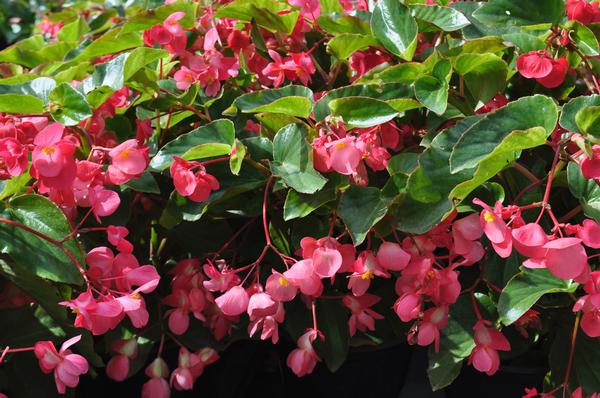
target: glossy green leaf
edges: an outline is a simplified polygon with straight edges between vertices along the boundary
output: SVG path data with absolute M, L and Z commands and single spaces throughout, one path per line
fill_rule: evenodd
M 335 187 L 327 187 L 313 194 L 303 194 L 293 190 L 289 190 L 284 204 L 283 215 L 285 221 L 297 218 L 303 218 L 322 206 L 336 199 L 336 191 Z
M 308 117 L 312 108 L 312 101 L 313 93 L 308 87 L 291 85 L 285 87 L 258 91 L 242 95 L 235 99 L 234 103 L 223 113 L 228 114 L 235 114 L 238 110 L 243 113 L 258 113 L 262 112 L 269 113 L 276 113 L 291 116 Z
M 292 188 L 301 193 L 311 194 L 321 189 L 325 184 L 327 180 L 319 173 L 314 168 L 310 156 L 311 148 L 306 140 L 307 131 L 305 125 L 299 124 L 290 124 L 277 132 L 273 141 L 273 149 L 274 147 L 272 169 L 273 175 L 282 178 L 285 183 Z
M 383 45 L 387 50 L 407 61 L 412 60 L 417 44 L 417 37 L 418 29 L 415 19 L 411 16 L 409 8 L 404 5 L 397 0 L 379 0 L 375 6 L 371 19 L 371 29 L 374 35 Z
M 499 109 L 495 112 L 486 114 L 482 119 L 463 133 L 453 149 L 450 159 L 450 168 L 453 173 L 475 167 L 480 161 L 486 157 L 512 132 L 516 130 L 524 131 L 534 127 L 543 127 L 548 135 L 554 130 L 558 116 L 558 110 L 553 100 L 546 96 L 536 95 L 529 97 L 525 97 L 510 103 L 506 106 Z
M 236 139 L 235 140 L 231 150 L 231 155 L 229 163 L 232 174 L 239 175 L 240 170 L 247 152 L 246 147 L 240 140 Z
M 327 45 L 327 51 L 340 60 L 345 60 L 351 56 L 355 51 L 364 50 L 372 46 L 377 46 L 378 44 L 377 40 L 370 35 L 350 33 L 344 33 L 336 36 L 330 40 Z
M 169 56 L 169 54 L 166 50 L 144 47 L 139 47 L 130 52 L 125 62 L 123 70 L 123 77 L 124 81 L 127 81 L 134 76 L 134 74 L 145 66 L 162 58 Z
M 123 27 L 122 33 L 139 32 L 148 29 L 157 24 L 162 24 L 167 17 L 175 12 L 184 12 L 184 17 L 178 21 L 184 28 L 190 28 L 194 26 L 197 7 L 196 3 L 180 0 L 151 9 L 145 10 L 130 17 Z
M 76 266 L 70 258 L 55 245 L 38 237 L 30 232 L 0 222 L 0 247 L 2 252 L 10 254 L 17 265 L 26 267 L 29 271 L 40 277 L 63 283 L 80 284 L 83 280 Z M 26 226 L 53 239 L 60 241 L 71 233 L 71 227 L 64 214 L 56 205 L 46 198 L 38 195 L 23 195 L 3 204 L 2 217 L 10 219 Z M 64 243 L 64 248 L 69 251 L 80 264 L 84 264 L 83 253 L 78 243 L 74 238 Z
M 92 111 L 84 96 L 79 92 L 66 83 L 60 83 L 50 94 L 49 98 L 52 103 L 50 110 L 54 119 L 66 126 L 71 126 L 76 125 L 88 117 L 92 116 Z
M 331 114 L 335 116 L 340 116 L 349 127 L 354 127 L 365 128 L 378 125 L 389 121 L 398 116 L 398 112 L 392 107 L 383 101 L 367 97 L 347 97 L 345 98 L 335 99 L 328 103 L 331 110 Z
M 30 95 L 20 94 L 0 94 L 0 112 L 14 114 L 39 114 L 43 112 L 43 101 L 39 98 Z
M 570 21 L 572 31 L 570 35 L 573 41 L 578 47 L 584 55 L 592 56 L 596 56 L 600 55 L 599 44 L 597 39 L 593 32 L 589 28 L 582 24 L 576 21 Z
M 147 171 L 137 178 L 131 180 L 123 185 L 136 191 L 141 192 L 147 193 L 160 194 L 160 190 L 156 181 L 154 177 L 150 172 Z
M 371 228 L 380 220 L 385 216 L 389 204 L 388 199 L 383 197 L 379 189 L 374 187 L 361 187 L 353 185 L 346 191 L 342 195 L 338 208 L 338 214 L 344 222 L 353 240 L 355 247 L 363 242 Z
M 451 8 L 434 5 L 417 5 L 410 6 L 411 13 L 416 19 L 424 21 L 434 25 L 440 29 L 449 32 L 459 30 L 470 24 L 467 18 L 463 14 L 456 10 Z
M 474 17 L 484 24 L 511 26 L 528 26 L 546 24 L 554 24 L 558 23 L 564 18 L 565 12 L 565 4 L 564 0 L 522 0 L 518 1 L 508 0 L 490 0 L 473 13 Z
M 360 34 L 367 35 L 371 35 L 370 27 L 368 23 L 358 17 L 339 13 L 340 14 L 328 15 L 322 15 L 317 18 L 317 23 L 322 29 L 331 34 L 336 35 L 346 33 Z
M 50 93 L 56 86 L 55 80 L 47 77 L 39 77 L 27 82 L 19 84 L 4 85 L 0 85 L 0 94 L 21 94 L 36 97 L 42 100 L 44 105 L 48 103 Z
M 589 180 L 583 177 L 580 168 L 576 162 L 569 162 L 567 169 L 567 173 L 568 185 L 571 192 L 580 202 L 582 206 L 585 215 L 600 222 L 600 188 L 593 180 Z
M 171 141 L 161 148 L 151 161 L 150 166 L 153 170 L 162 171 L 171 166 L 174 156 L 182 157 L 187 160 L 198 159 L 208 157 L 224 155 L 230 152 L 235 138 L 235 132 L 233 123 L 225 119 L 219 119 L 180 136 Z
M 598 137 L 600 136 L 600 106 L 588 106 L 583 108 L 578 111 L 575 118 L 577 126 L 582 133 L 592 135 Z
M 493 54 L 487 53 L 483 54 L 462 54 L 458 56 L 454 64 L 454 68 L 458 74 L 464 76 L 466 86 L 475 99 L 482 103 L 486 103 L 490 99 L 505 88 L 506 84 L 508 70 L 508 66 L 501 58 Z
M 447 83 L 433 76 L 421 76 L 415 83 L 414 90 L 415 88 L 415 97 L 426 107 L 433 112 L 441 116 L 446 110 L 448 102 L 448 90 L 449 88 Z
M 222 18 L 233 18 L 245 22 L 250 22 L 254 21 L 260 26 L 272 32 L 278 32 L 288 34 L 292 32 L 298 18 L 299 12 L 293 10 L 285 3 L 272 0 L 235 0 L 217 11 L 216 16 Z
M 563 106 L 559 122 L 560 126 L 570 131 L 578 133 L 582 133 L 577 125 L 576 118 L 577 113 L 582 109 L 589 106 L 600 106 L 600 95 L 595 94 L 588 96 L 582 96 L 571 99 L 568 103 Z
M 566 292 L 572 292 L 576 290 L 578 284 L 568 281 L 558 279 L 546 269 L 532 269 L 524 268 L 510 280 L 500 295 L 498 303 L 498 310 L 500 318 L 503 324 L 509 325 L 515 322 L 541 298 L 544 294 Z

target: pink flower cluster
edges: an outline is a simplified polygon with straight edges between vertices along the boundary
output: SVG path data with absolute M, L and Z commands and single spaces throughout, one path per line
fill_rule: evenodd
M 569 65 L 566 58 L 562 58 L 554 59 L 550 54 L 545 51 L 532 51 L 528 53 L 520 55 L 517 60 L 517 69 L 521 75 L 527 78 L 534 78 L 538 83 L 547 88 L 555 88 L 561 85 L 565 78 Z
M 68 348 L 75 344 L 81 339 L 81 334 L 64 342 L 58 352 L 51 341 L 40 341 L 35 344 L 34 349 L 34 355 L 38 358 L 40 367 L 43 372 L 47 374 L 53 372 L 57 391 L 61 394 L 65 394 L 67 387 L 74 388 L 79 384 L 79 376 L 88 372 L 88 361 L 82 356 L 74 353 Z

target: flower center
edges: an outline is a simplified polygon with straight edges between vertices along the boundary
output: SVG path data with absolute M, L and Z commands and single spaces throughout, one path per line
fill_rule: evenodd
M 281 286 L 288 286 L 289 284 L 289 282 L 283 277 L 279 277 L 278 281 Z
M 485 211 L 483 216 L 484 220 L 489 223 L 494 222 L 496 218 L 495 219 L 495 215 L 491 212 L 489 211 Z

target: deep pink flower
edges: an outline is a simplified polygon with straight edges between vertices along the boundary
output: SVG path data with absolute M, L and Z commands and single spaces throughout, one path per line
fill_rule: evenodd
M 413 293 L 406 293 L 398 298 L 395 303 L 393 307 L 394 311 L 403 322 L 408 322 L 418 317 L 422 307 L 423 300 L 421 295 Z
M 140 176 L 146 170 L 149 161 L 148 156 L 148 148 L 144 146 L 140 146 L 136 139 L 129 139 L 108 152 L 111 162 L 107 170 L 107 176 L 110 182 L 117 185 L 120 185 Z
M 106 373 L 108 377 L 116 381 L 122 381 L 126 379 L 129 373 L 130 365 L 129 360 L 137 357 L 138 351 L 138 345 L 136 339 L 135 338 L 127 340 L 123 339 L 113 341 L 110 349 L 118 354 L 110 359 L 106 367 Z
M 505 336 L 501 334 L 498 330 L 486 326 L 489 322 L 480 319 L 474 326 L 474 339 L 476 345 L 469 358 L 469 364 L 473 364 L 476 369 L 490 376 L 494 374 L 498 370 L 500 363 L 500 359 L 498 354 L 498 350 L 505 351 L 509 351 L 511 348 L 509 343 Z
M 286 279 L 284 275 L 272 269 L 272 274 L 267 279 L 265 286 L 266 292 L 274 299 L 281 302 L 287 302 L 293 300 L 297 293 L 298 287 L 291 283 Z
M 494 249 L 499 256 L 503 258 L 509 257 L 512 251 L 512 237 L 510 228 L 507 226 L 502 217 L 502 204 L 498 201 L 493 210 L 485 203 L 478 199 L 474 199 L 473 203 L 480 205 L 484 209 L 480 214 L 480 222 L 484 233 L 491 242 Z
M 81 327 L 91 331 L 95 335 L 105 334 L 108 330 L 115 328 L 123 318 L 124 314 L 122 305 L 118 301 L 111 297 L 107 297 L 103 300 L 97 301 L 89 290 L 82 293 L 74 299 L 69 301 L 58 303 L 69 307 L 76 315 L 74 327 Z
M 6 169 L 7 177 L 14 177 L 22 174 L 27 170 L 28 162 L 28 152 L 27 147 L 23 145 L 16 139 L 12 137 L 8 137 L 0 139 L 0 164 Z
M 569 66 L 569 64 L 566 58 L 560 58 L 558 59 L 552 59 L 552 68 L 551 72 L 547 75 L 536 79 L 538 83 L 547 88 L 554 88 L 558 87 L 563 83 L 567 73 Z
M 208 290 L 214 292 L 224 292 L 228 290 L 232 287 L 240 283 L 240 279 L 236 273 L 225 266 L 219 270 L 210 262 L 203 265 L 203 270 L 209 280 L 203 282 L 203 286 Z
M 410 254 L 403 250 L 399 244 L 391 242 L 383 242 L 379 247 L 377 252 L 376 259 L 380 266 L 387 270 L 400 271 L 407 266 L 411 258 Z
M 512 230 L 513 244 L 517 251 L 524 256 L 528 257 L 539 258 L 544 256 L 545 250 L 543 247 L 548 241 L 548 237 L 541 226 L 535 223 L 529 223 L 523 226 Z
M 583 244 L 591 248 L 598 249 L 600 248 L 600 226 L 595 220 L 587 219 L 583 221 L 581 228 L 578 229 L 577 233 L 577 237 L 582 240 Z
M 330 142 L 325 146 L 328 148 L 330 159 L 329 157 L 330 167 L 335 171 L 344 175 L 351 175 L 357 173 L 359 164 L 362 158 L 362 151 L 357 148 L 355 138 L 350 136 Z
M 390 274 L 378 263 L 376 258 L 371 251 L 362 251 L 354 263 L 354 272 L 349 277 L 348 288 L 352 290 L 353 295 L 358 296 L 365 294 L 369 287 L 373 278 L 377 276 L 385 278 L 389 278 Z
M 447 326 L 448 318 L 448 306 L 432 307 L 424 312 L 422 323 L 419 326 L 417 338 L 417 344 L 423 346 L 427 346 L 434 342 L 435 342 L 435 349 L 437 353 L 439 351 L 440 331 Z
M 118 251 L 127 253 L 131 253 L 133 250 L 133 245 L 124 238 L 128 236 L 129 231 L 126 227 L 120 226 L 115 226 L 111 225 L 107 227 L 107 238 L 110 243 L 117 248 Z
M 199 376 L 198 370 L 202 371 L 202 362 L 200 357 L 196 354 L 189 352 L 185 347 L 181 347 L 179 352 L 178 363 L 178 367 L 171 373 L 170 384 L 177 390 L 191 390 L 197 377 Z
M 567 0 L 566 7 L 566 14 L 569 20 L 575 20 L 585 25 L 594 22 L 598 22 L 600 16 L 599 3 L 596 1 L 590 3 L 586 0 Z
M 297 286 L 303 294 L 317 297 L 321 295 L 323 290 L 323 285 L 319 276 L 315 273 L 312 260 L 308 259 L 309 260 L 302 260 L 297 262 L 291 267 L 283 273 L 284 278 L 295 286 Z
M 592 156 L 590 157 L 584 154 L 584 155 L 580 157 L 579 162 L 582 174 L 586 179 L 593 179 L 600 178 L 600 145 L 592 145 Z
M 32 167 L 30 172 L 33 177 L 39 179 L 43 185 L 50 188 L 63 189 L 69 188 L 76 176 L 77 170 L 74 154 L 76 147 L 70 140 L 63 139 L 64 127 L 58 123 L 54 123 L 47 126 L 35 136 L 34 143 L 35 146 L 32 155 Z
M 573 312 L 583 311 L 583 315 L 581 319 L 581 328 L 589 337 L 600 337 L 600 271 L 591 272 L 589 280 L 584 284 L 584 289 L 587 294 L 580 298 L 575 304 L 573 308 Z
M 170 373 L 167 365 L 163 359 L 158 357 L 146 367 L 145 374 L 151 379 L 143 385 L 141 394 L 142 398 L 170 398 L 170 390 L 169 385 L 166 379 Z
M 276 301 L 274 311 L 268 313 L 264 312 L 260 315 L 250 316 L 250 322 L 248 326 L 248 332 L 249 336 L 252 336 L 261 330 L 260 338 L 263 340 L 271 339 L 272 343 L 275 344 L 279 341 L 278 324 L 283 322 L 285 318 L 285 312 L 283 303 Z
M 462 265 L 470 265 L 482 259 L 485 253 L 479 240 L 483 233 L 483 230 L 481 225 L 479 216 L 474 213 L 452 223 L 452 236 L 454 245 L 453 248 L 455 253 L 461 255 L 465 259 Z
M 316 20 L 320 15 L 320 4 L 319 0 L 288 0 L 288 3 L 293 6 L 300 8 L 300 14 L 310 20 Z
M 294 349 L 287 357 L 287 366 L 299 377 L 312 373 L 317 363 L 321 360 L 314 351 L 312 344 L 320 333 L 314 329 L 310 329 L 297 340 L 298 348 Z
M 79 341 L 82 335 L 78 335 L 64 342 L 58 352 L 51 341 L 45 341 L 37 342 L 34 347 L 34 352 L 39 361 L 40 368 L 45 373 L 54 372 L 54 377 L 57 389 L 60 394 L 66 393 L 66 387 L 74 388 L 78 385 L 80 375 L 87 373 L 88 369 L 88 362 L 82 355 L 74 354 L 68 348 Z
M 215 299 L 215 302 L 219 308 L 225 315 L 230 316 L 236 316 L 241 314 L 247 310 L 249 302 L 249 298 L 248 294 L 245 289 L 241 286 L 234 286 L 219 297 Z
M 370 308 L 381 300 L 381 297 L 366 293 L 358 297 L 351 295 L 344 295 L 341 302 L 352 312 L 348 322 L 349 326 L 350 336 L 354 336 L 357 330 L 364 332 L 368 330 L 373 331 L 375 330 L 375 320 L 383 319 L 384 317 Z
M 580 239 L 576 238 L 560 238 L 547 242 L 542 248 L 546 250 L 542 257 L 536 258 L 530 258 L 523 263 L 524 266 L 530 268 L 547 268 L 555 276 L 560 279 L 576 279 L 583 283 L 587 280 L 590 270 L 587 260 L 587 255 Z
M 195 202 L 201 202 L 205 201 L 209 198 L 211 191 L 219 189 L 219 182 L 215 177 L 207 173 L 203 165 L 198 162 L 190 162 L 178 157 L 174 157 L 174 160 L 170 168 L 170 172 L 177 192 Z M 192 171 L 197 168 L 197 171 Z
M 520 73 L 522 75 L 527 78 L 543 78 L 549 75 L 553 68 L 552 58 L 546 51 L 533 51 L 520 55 L 517 59 L 517 69 Z

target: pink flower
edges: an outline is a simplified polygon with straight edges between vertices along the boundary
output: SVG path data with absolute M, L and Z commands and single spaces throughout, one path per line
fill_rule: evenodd
M 137 139 L 129 139 L 108 152 L 111 162 L 107 170 L 107 177 L 110 182 L 117 185 L 123 184 L 131 180 L 140 176 L 146 169 L 148 165 L 148 147 L 140 147 Z
M 371 251 L 363 251 L 354 263 L 354 272 L 349 277 L 348 288 L 352 290 L 353 295 L 358 296 L 365 294 L 369 287 L 373 278 L 377 276 L 385 278 L 389 278 L 391 276 L 380 265 Z
M 262 292 L 257 292 L 252 295 L 249 300 L 247 308 L 247 312 L 250 318 L 250 319 L 272 315 L 276 312 L 278 307 L 278 303 L 273 300 L 269 294 Z
M 240 279 L 237 274 L 225 266 L 220 270 L 216 268 L 211 262 L 203 265 L 203 270 L 206 275 L 211 279 L 203 282 L 203 286 L 208 290 L 214 292 L 218 291 L 220 292 L 224 292 L 228 290 L 232 287 L 240 283 Z
M 541 226 L 534 223 L 530 223 L 512 230 L 513 244 L 516 250 L 521 254 L 527 257 L 539 258 L 544 256 L 545 250 L 543 247 L 548 241 L 548 237 Z
M 381 299 L 381 297 L 366 293 L 358 297 L 351 295 L 344 295 L 341 302 L 352 312 L 348 322 L 349 326 L 350 336 L 354 336 L 357 330 L 364 332 L 367 330 L 374 331 L 375 329 L 375 320 L 384 318 L 382 315 L 369 308 L 378 303 Z
M 117 210 L 121 202 L 118 193 L 114 191 L 106 189 L 98 185 L 95 186 L 89 189 L 88 194 L 89 201 L 91 205 L 94 216 L 100 223 L 100 217 L 103 217 L 111 215 Z
M 252 336 L 261 330 L 260 338 L 263 340 L 271 339 L 272 343 L 275 344 L 279 341 L 278 324 L 283 322 L 285 318 L 285 312 L 283 304 L 280 302 L 276 302 L 274 309 L 269 312 L 264 312 L 259 315 L 250 315 L 250 322 L 248 326 L 248 332 L 249 336 Z
M 554 59 L 551 60 L 552 64 L 552 70 L 547 76 L 535 79 L 538 83 L 547 88 L 554 88 L 559 87 L 563 83 L 567 73 L 569 66 L 569 64 L 566 58 L 560 58 L 556 60 Z
M 403 250 L 399 244 L 391 242 L 384 242 L 379 246 L 376 258 L 377 262 L 385 269 L 395 271 L 400 271 L 407 266 L 411 258 L 410 254 Z
M 312 344 L 319 334 L 318 330 L 310 329 L 297 340 L 298 348 L 294 349 L 287 357 L 287 366 L 299 377 L 312 373 L 316 365 L 320 360 L 313 348 Z
M 34 347 L 34 352 L 39 361 L 40 368 L 45 373 L 54 372 L 54 377 L 57 389 L 60 394 L 64 394 L 67 387 L 75 388 L 78 384 L 80 375 L 87 373 L 88 369 L 88 363 L 86 359 L 80 355 L 72 353 L 68 348 L 79 341 L 82 335 L 78 335 L 64 342 L 58 352 L 51 341 L 45 341 L 37 342 Z
M 480 222 L 484 233 L 491 242 L 494 249 L 499 256 L 503 258 L 509 257 L 512 251 L 512 237 L 510 229 L 503 220 L 502 215 L 502 204 L 498 201 L 493 210 L 485 203 L 478 199 L 474 199 L 473 203 L 478 204 L 485 209 L 480 214 Z
M 575 20 L 585 25 L 594 22 L 598 22 L 600 19 L 600 10 L 598 9 L 599 3 L 596 1 L 590 3 L 586 0 L 567 0 L 566 7 L 566 14 L 569 20 Z
M 172 54 L 177 55 L 183 53 L 185 50 L 187 42 L 187 36 L 178 21 L 185 17 L 185 13 L 181 12 L 175 12 L 167 17 L 162 25 L 155 25 L 150 29 L 145 31 L 143 35 L 145 44 L 151 47 L 157 44 L 164 47 Z
M 116 381 L 122 381 L 126 379 L 129 373 L 130 363 L 128 362 L 138 356 L 138 345 L 135 338 L 126 340 L 122 339 L 113 341 L 110 349 L 118 354 L 110 359 L 106 367 L 106 373 L 108 377 Z
M 479 240 L 483 233 L 479 217 L 475 213 L 453 222 L 452 226 L 453 248 L 455 253 L 460 255 L 465 259 L 462 265 L 470 265 L 482 259 L 485 253 Z
M 362 158 L 362 151 L 357 148 L 354 137 L 349 136 L 333 141 L 326 145 L 330 154 L 330 167 L 337 172 L 344 175 L 351 175 L 357 173 L 359 164 Z
M 267 78 L 272 81 L 274 87 L 278 87 L 284 82 L 285 78 L 291 81 L 300 80 L 305 85 L 309 83 L 311 79 L 311 75 L 315 73 L 316 70 L 311 58 L 308 54 L 303 52 L 299 53 L 289 53 L 290 56 L 284 59 L 276 52 L 272 50 L 268 50 L 269 55 L 273 61 L 266 66 L 262 71 L 262 74 Z
M 245 289 L 241 286 L 234 286 L 215 300 L 215 302 L 224 315 L 231 316 L 236 316 L 241 314 L 247 310 L 249 302 L 249 298 L 248 294 Z
M 590 157 L 584 155 L 580 158 L 579 163 L 583 177 L 587 179 L 591 179 L 600 178 L 600 145 L 592 145 L 592 156 Z
M 598 249 L 600 248 L 600 225 L 596 221 L 589 219 L 583 220 L 582 226 L 577 232 L 577 237 L 582 240 L 585 245 L 591 248 Z
M 281 302 L 287 302 L 293 300 L 297 293 L 298 287 L 292 284 L 286 279 L 284 275 L 272 269 L 271 272 L 273 273 L 267 279 L 265 286 L 266 292 L 274 299 Z
M 178 359 L 178 367 L 171 373 L 170 384 L 177 390 L 191 390 L 197 377 L 199 376 L 198 370 L 202 371 L 202 362 L 199 356 L 190 352 L 185 348 L 181 346 Z
M 584 284 L 584 289 L 587 294 L 579 299 L 575 304 L 573 308 L 573 312 L 583 311 L 583 315 L 581 321 L 581 328 L 589 337 L 600 337 L 600 271 L 591 272 L 589 280 Z
M 422 323 L 419 326 L 417 338 L 417 344 L 421 346 L 427 346 L 434 342 L 435 342 L 435 349 L 437 353 L 439 351 L 440 331 L 447 326 L 448 318 L 448 306 L 432 307 L 424 312 Z
M 74 299 L 69 301 L 58 303 L 69 307 L 76 315 L 74 326 L 84 328 L 91 331 L 95 335 L 105 334 L 108 330 L 115 328 L 123 318 L 124 314 L 122 305 L 113 298 L 109 297 L 102 298 L 105 300 L 97 301 L 89 290 L 82 293 Z
M 528 53 L 520 55 L 517 59 L 517 68 L 521 75 L 527 78 L 542 78 L 547 76 L 551 73 L 553 66 L 551 57 L 544 51 L 532 51 Z
M 589 274 L 590 270 L 585 250 L 581 243 L 581 239 L 575 238 L 558 238 L 547 243 L 542 246 L 544 250 L 543 257 L 531 258 L 525 261 L 523 265 L 529 268 L 547 268 L 555 276 L 560 279 L 576 279 L 581 282 L 585 282 Z
M 408 322 L 418 317 L 421 311 L 422 305 L 423 300 L 420 294 L 412 293 L 405 293 L 398 298 L 393 307 L 394 311 L 403 322 Z
M 8 176 L 13 177 L 23 174 L 27 170 L 28 162 L 28 152 L 27 147 L 23 145 L 16 139 L 12 137 L 8 137 L 0 139 L 0 159 L 3 164 L 3 168 L 5 168 Z
M 176 71 L 173 77 L 176 82 L 177 89 L 182 90 L 186 90 L 195 83 L 196 79 L 195 73 L 191 70 L 185 66 L 183 66 L 177 71 Z
M 302 260 L 297 262 L 291 267 L 283 273 L 284 278 L 295 286 L 297 286 L 303 294 L 317 297 L 321 295 L 323 290 L 323 285 L 319 276 L 315 273 L 312 260 Z
M 498 370 L 500 363 L 500 359 L 498 354 L 498 350 L 507 351 L 511 349 L 509 342 L 498 330 L 486 326 L 490 321 L 479 320 L 474 327 L 474 339 L 476 345 L 469 358 L 469 364 L 473 364 L 476 369 L 490 376 L 494 374 Z
M 170 172 L 177 192 L 195 202 L 201 202 L 205 201 L 209 198 L 211 191 L 219 189 L 219 182 L 215 177 L 207 173 L 204 167 L 200 162 L 190 162 L 178 157 L 174 157 L 174 160 L 170 168 Z M 194 169 L 199 169 L 195 172 L 193 172 Z
M 77 168 L 74 157 L 75 145 L 70 141 L 63 139 L 64 127 L 58 123 L 54 123 L 47 126 L 35 136 L 34 143 L 35 146 L 32 155 L 32 162 L 31 175 L 41 181 L 44 186 L 59 189 L 66 189 L 71 185 L 76 176 Z
M 293 6 L 300 8 L 300 14 L 310 20 L 316 20 L 320 15 L 320 2 L 317 0 L 288 0 L 288 3 Z
M 127 253 L 131 253 L 133 250 L 133 245 L 128 241 L 124 238 L 129 235 L 129 231 L 126 227 L 109 225 L 107 228 L 107 238 L 110 243 L 117 248 L 118 251 Z
M 167 365 L 163 359 L 158 357 L 146 368 L 145 373 L 151 379 L 143 385 L 141 394 L 142 398 L 170 398 L 170 390 L 169 385 L 166 379 L 170 373 Z

